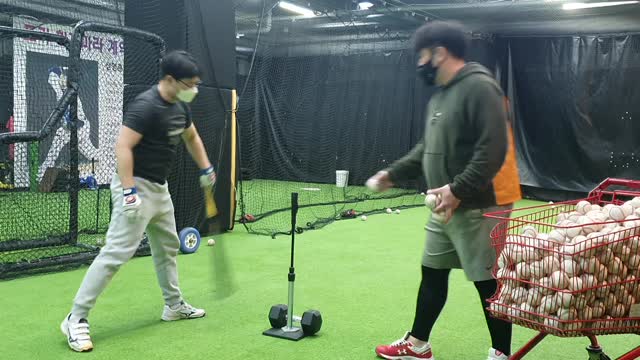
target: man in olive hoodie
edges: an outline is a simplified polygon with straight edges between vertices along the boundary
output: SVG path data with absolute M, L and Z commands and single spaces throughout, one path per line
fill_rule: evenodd
M 422 279 L 418 294 L 415 318 L 412 330 L 391 345 L 377 346 L 376 353 L 383 358 L 400 360 L 433 359 L 429 337 L 433 326 L 446 302 L 450 269 L 462 267 L 468 280 L 473 281 L 480 296 L 492 342 L 488 360 L 507 360 L 510 353 L 511 324 L 491 317 L 487 310 L 487 301 L 496 291 L 498 285 L 491 272 L 496 256 L 488 235 L 497 221 L 483 217 L 484 212 L 510 208 L 512 204 L 497 206 L 493 180 L 504 162 L 508 144 L 506 111 L 504 105 L 504 95 L 489 71 L 480 64 L 465 62 L 464 58 L 468 43 L 466 32 L 459 24 L 445 22 L 431 22 L 418 29 L 414 37 L 414 46 L 418 57 L 418 73 L 428 85 L 437 85 L 438 89 L 429 102 L 426 113 L 426 124 L 424 136 L 410 153 L 370 179 L 382 191 L 392 187 L 395 182 L 417 177 L 423 172 L 431 190 L 427 193 L 438 195 L 440 201 L 427 225 L 427 239 L 422 260 Z

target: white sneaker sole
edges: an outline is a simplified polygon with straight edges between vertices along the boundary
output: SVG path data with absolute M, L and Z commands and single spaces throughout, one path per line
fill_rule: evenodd
M 61 332 L 64 334 L 67 340 L 68 345 L 73 351 L 80 352 L 89 352 L 93 350 L 93 345 L 90 346 L 92 347 L 86 348 L 81 348 L 74 346 L 74 344 L 69 341 L 68 323 L 68 319 L 66 317 L 61 324 L 60 327 Z
M 379 356 L 385 359 L 392 360 L 435 360 L 435 358 L 433 356 L 429 358 L 419 358 L 411 356 L 391 356 L 379 354 L 376 354 Z
M 193 315 L 186 317 L 179 315 L 181 314 L 169 315 L 164 314 L 161 316 L 161 320 L 164 321 L 170 322 L 171 321 L 185 320 L 201 318 L 206 316 L 206 312 L 202 313 L 204 314 L 198 315 Z

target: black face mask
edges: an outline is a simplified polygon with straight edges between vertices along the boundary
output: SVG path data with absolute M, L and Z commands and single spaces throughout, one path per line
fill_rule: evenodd
M 418 66 L 417 69 L 418 76 L 422 79 L 427 86 L 434 86 L 437 72 L 437 68 L 433 66 L 431 60 L 425 64 Z

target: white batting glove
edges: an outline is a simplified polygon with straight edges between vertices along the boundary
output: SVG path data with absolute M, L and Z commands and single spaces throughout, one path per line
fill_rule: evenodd
M 217 176 L 214 170 L 213 166 L 212 166 L 208 168 L 200 171 L 200 184 L 202 188 L 212 187 L 216 184 Z

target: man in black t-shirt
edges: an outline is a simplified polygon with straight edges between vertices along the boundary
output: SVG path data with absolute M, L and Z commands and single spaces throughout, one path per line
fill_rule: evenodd
M 145 230 L 148 236 L 158 281 L 166 303 L 161 318 L 166 321 L 204 317 L 205 311 L 194 307 L 185 302 L 179 289 L 176 262 L 179 245 L 174 216 L 174 211 L 166 179 L 170 168 L 175 160 L 177 146 L 183 140 L 187 149 L 201 170 L 200 185 L 207 190 L 215 184 L 216 174 L 208 158 L 202 141 L 193 124 L 188 104 L 197 96 L 200 79 L 198 66 L 192 56 L 183 51 L 174 51 L 164 57 L 161 64 L 162 76 L 160 83 L 141 94 L 128 106 L 116 145 L 117 171 L 111 182 L 113 211 L 105 245 L 89 268 L 75 298 L 71 312 L 60 325 L 71 349 L 81 352 L 93 350 L 87 318 L 97 299 L 119 268 L 135 254 Z

